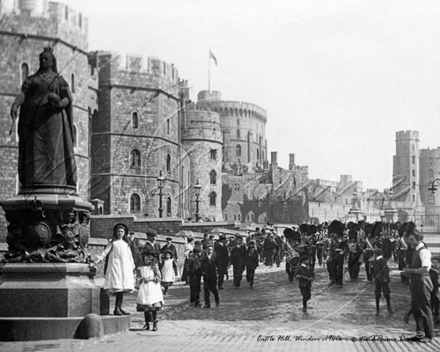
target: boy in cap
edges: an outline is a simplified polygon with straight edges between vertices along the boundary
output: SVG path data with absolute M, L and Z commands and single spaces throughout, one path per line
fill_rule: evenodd
M 249 245 L 248 249 L 246 253 L 246 278 L 248 283 L 250 284 L 250 288 L 252 289 L 253 287 L 255 271 L 259 264 L 259 260 L 258 255 L 255 248 L 255 243 L 251 241 Z
M 375 260 L 373 266 L 373 275 L 375 286 L 376 308 L 376 316 L 380 316 L 380 310 L 379 305 L 382 292 L 386 300 L 388 312 L 393 315 L 393 311 L 390 302 L 390 297 L 389 280 L 390 282 L 389 273 L 389 269 L 386 258 L 383 258 L 382 251 L 380 248 L 375 248 L 373 251 Z
M 299 286 L 303 300 L 303 312 L 306 313 L 307 311 L 307 303 L 311 296 L 311 284 L 314 279 L 314 273 L 313 269 L 310 265 L 310 256 L 302 256 L 300 259 L 300 265 L 297 270 L 295 276 L 299 281 Z
M 209 242 L 206 244 L 205 253 L 201 265 L 204 282 L 204 292 L 205 304 L 204 308 L 211 308 L 210 301 L 210 292 L 212 292 L 215 298 L 216 306 L 220 304 L 219 294 L 217 288 L 217 268 L 218 262 L 217 258 L 216 253 L 213 252 L 213 244 Z
M 202 251 L 198 248 L 194 248 L 193 252 L 190 254 L 188 259 L 185 264 L 185 268 L 188 275 L 188 282 L 190 286 L 190 305 L 196 307 L 200 306 L 200 301 L 201 279 L 202 275 L 201 262 L 201 257 Z

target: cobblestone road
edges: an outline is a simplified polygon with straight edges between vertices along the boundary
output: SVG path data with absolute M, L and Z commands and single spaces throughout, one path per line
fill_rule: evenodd
M 412 337 L 416 328 L 414 322 L 404 323 L 402 317 L 408 306 L 410 298 L 409 287 L 399 282 L 398 278 L 393 278 L 391 285 L 392 303 L 395 314 L 389 316 L 383 300 L 381 317 L 375 317 L 374 286 L 365 279 L 364 268 L 361 268 L 361 278 L 357 283 L 346 280 L 343 288 L 328 285 L 327 273 L 325 269 L 318 266 L 308 313 L 302 313 L 302 303 L 297 282 L 289 282 L 283 267 L 271 269 L 263 267 L 257 269 L 255 287 L 251 291 L 244 280 L 242 288 L 237 290 L 232 287 L 232 280 L 226 281 L 224 290 L 220 291 L 221 305 L 212 309 L 188 308 L 189 287 L 180 283 L 174 284 L 166 298 L 166 305 L 160 313 L 159 331 L 155 332 L 141 331 L 143 324 L 143 314 L 135 312 L 135 295 L 125 297 L 124 306 L 132 312 L 132 328 L 130 332 L 86 341 L 69 340 L 13 343 L 0 343 L 0 351 L 39 351 L 43 350 L 60 351 L 124 351 L 128 348 L 132 351 L 145 350 L 192 351 L 196 348 L 208 351 L 219 351 L 227 348 L 231 351 L 240 350 L 267 351 L 300 349 L 306 351 L 317 351 L 323 349 L 341 351 L 440 351 L 440 338 L 436 338 L 434 342 L 428 345 L 399 341 L 403 336 Z M 398 341 L 359 341 L 361 337 L 374 335 Z

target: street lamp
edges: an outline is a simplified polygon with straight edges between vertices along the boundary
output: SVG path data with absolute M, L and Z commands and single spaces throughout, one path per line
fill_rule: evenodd
M 163 171 L 160 171 L 159 177 L 157 178 L 159 190 L 159 218 L 162 218 L 163 212 L 162 200 L 163 192 L 162 194 L 163 185 L 165 181 L 165 179 L 163 175 Z
M 196 198 L 196 212 L 195 216 L 196 218 L 196 222 L 198 222 L 199 218 L 199 199 L 201 188 L 200 184 L 199 186 L 199 181 L 197 178 L 196 183 L 194 187 L 194 190 Z

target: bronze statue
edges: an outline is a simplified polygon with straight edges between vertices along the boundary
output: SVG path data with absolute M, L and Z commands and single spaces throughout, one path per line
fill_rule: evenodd
M 56 60 L 52 52 L 52 48 L 45 48 L 40 55 L 40 68 L 35 74 L 28 77 L 23 84 L 21 90 L 11 108 L 11 116 L 15 121 L 20 106 L 20 117 L 18 126 L 19 144 L 19 179 L 21 186 L 21 192 L 31 192 L 36 188 L 43 189 L 62 189 L 69 194 L 76 194 L 76 167 L 73 148 L 73 132 L 72 99 L 68 84 L 57 72 Z

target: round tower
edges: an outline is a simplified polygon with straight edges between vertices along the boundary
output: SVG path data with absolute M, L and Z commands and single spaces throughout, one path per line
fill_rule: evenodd
M 267 114 L 265 110 L 254 104 L 242 102 L 221 100 L 221 93 L 217 91 L 210 92 L 206 91 L 201 91 L 198 95 L 197 107 L 202 110 L 209 109 L 219 114 L 222 131 L 226 130 L 230 130 L 229 139 L 230 143 L 224 145 L 224 150 L 225 172 L 231 167 L 233 169 L 234 165 L 241 164 L 243 172 L 247 173 L 262 172 L 264 163 L 267 159 L 267 141 L 265 137 L 265 129 L 267 121 Z
M 198 213 L 202 219 L 208 218 L 213 221 L 222 221 L 222 181 L 221 177 L 223 154 L 223 137 L 220 122 L 220 117 L 218 113 L 212 111 L 202 110 L 187 110 L 187 125 L 182 131 L 182 143 L 190 160 L 191 169 L 190 196 L 193 201 L 191 203 L 191 215 L 195 220 L 196 206 L 195 187 L 197 180 L 201 187 L 200 192 Z

